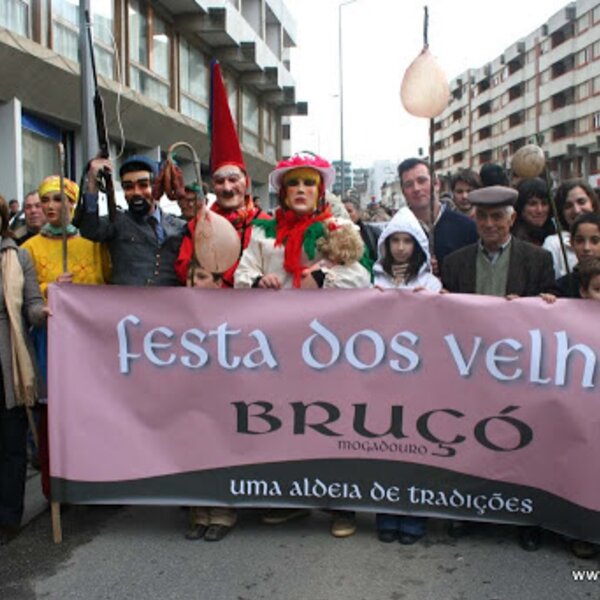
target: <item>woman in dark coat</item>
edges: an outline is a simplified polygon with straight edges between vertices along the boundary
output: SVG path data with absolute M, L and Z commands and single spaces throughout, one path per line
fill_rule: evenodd
M 555 233 L 555 228 L 551 218 L 551 209 L 548 188 L 545 182 L 539 178 L 522 179 L 517 188 L 519 196 L 515 207 L 517 216 L 511 232 L 516 238 L 526 241 L 538 246 L 542 245 L 546 237 Z
M 35 371 L 27 334 L 27 324 L 41 325 L 45 320 L 47 313 L 32 263 L 27 252 L 17 247 L 8 230 L 9 212 L 5 200 L 0 195 L 0 544 L 5 543 L 18 531 L 22 516 L 27 462 L 26 453 L 26 434 L 27 428 L 26 407 L 34 405 L 38 392 Z

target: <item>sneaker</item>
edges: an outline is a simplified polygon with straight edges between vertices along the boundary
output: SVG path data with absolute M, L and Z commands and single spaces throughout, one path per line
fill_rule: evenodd
M 600 551 L 600 546 L 586 541 L 578 540 L 573 540 L 571 543 L 571 550 L 574 555 L 579 558 L 584 559 L 589 559 L 595 557 Z
M 285 508 L 279 509 L 270 509 L 261 517 L 261 521 L 263 524 L 276 525 L 285 523 L 292 520 L 308 516 L 310 513 L 309 509 L 293 508 L 289 509 Z
M 357 527 L 354 515 L 348 514 L 335 514 L 332 519 L 331 526 L 331 534 L 337 538 L 343 538 L 351 536 L 356 532 Z

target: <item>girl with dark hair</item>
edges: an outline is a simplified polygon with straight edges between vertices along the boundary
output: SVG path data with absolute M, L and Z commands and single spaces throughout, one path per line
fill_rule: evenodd
M 570 271 L 577 263 L 575 252 L 571 244 L 570 228 L 577 217 L 584 213 L 600 213 L 600 205 L 597 195 L 588 183 L 580 179 L 571 179 L 561 184 L 556 191 L 555 200 L 558 218 L 563 230 L 562 235 Z M 552 254 L 555 273 L 557 279 L 567 274 L 558 234 L 553 234 L 544 240 L 543 248 L 547 250 Z
M 517 188 L 519 194 L 515 208 L 517 216 L 511 232 L 516 238 L 526 241 L 538 246 L 542 245 L 546 237 L 555 233 L 555 227 L 552 221 L 548 189 L 546 184 L 541 178 L 529 178 L 520 182 Z
M 378 259 L 373 269 L 375 287 L 387 289 L 411 289 L 415 291 L 425 289 L 435 292 L 441 290 L 441 282 L 433 275 L 429 251 L 428 240 L 419 222 L 410 209 L 403 207 L 394 216 L 382 232 L 378 244 Z M 375 516 L 379 541 L 386 543 L 397 541 L 405 545 L 413 544 L 426 534 L 426 518 L 396 514 L 380 513 Z
M 378 253 L 379 257 L 374 267 L 374 285 L 382 288 L 427 289 L 431 291 L 438 291 L 442 288 L 440 281 L 432 274 L 432 270 L 427 237 L 418 221 L 410 209 L 404 207 L 399 210 L 390 222 L 386 226 L 380 237 L 378 244 Z

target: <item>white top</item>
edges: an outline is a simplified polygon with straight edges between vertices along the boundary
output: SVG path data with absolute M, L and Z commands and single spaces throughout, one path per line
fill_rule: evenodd
M 384 288 L 407 289 L 418 287 L 423 287 L 430 291 L 437 292 L 442 288 L 441 282 L 432 273 L 428 239 L 419 222 L 410 209 L 406 207 L 402 207 L 397 211 L 392 220 L 387 223 L 378 241 L 378 259 L 374 266 L 374 285 Z M 395 233 L 408 233 L 416 240 L 426 256 L 426 260 L 421 267 L 417 276 L 407 283 L 397 285 L 391 276 L 384 271 L 381 262 L 385 255 L 385 240 Z
M 563 258 L 558 234 L 554 234 L 549 236 L 545 239 L 542 247 L 551 253 L 552 257 L 556 280 L 557 279 L 567 274 Z M 570 233 L 563 230 L 562 235 L 569 265 L 571 272 L 577 263 L 577 258 L 574 251 L 571 246 L 570 241 Z

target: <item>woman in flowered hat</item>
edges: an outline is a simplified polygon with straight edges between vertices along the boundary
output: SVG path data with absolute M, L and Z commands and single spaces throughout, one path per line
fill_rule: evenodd
M 318 156 L 308 153 L 300 153 L 280 162 L 270 176 L 270 184 L 278 193 L 280 205 L 276 212 L 274 221 L 255 220 L 250 242 L 235 273 L 235 287 L 240 288 L 347 288 L 369 287 L 370 283 L 370 266 L 360 234 L 349 220 L 335 218 L 330 206 L 325 197 L 326 189 L 332 185 L 335 177 L 335 171 L 329 162 Z
M 322 288 L 362 288 L 370 286 L 370 263 L 358 228 L 348 219 L 334 216 L 332 209 L 326 198 L 326 189 L 334 183 L 335 171 L 329 162 L 311 153 L 300 153 L 280 162 L 270 176 L 271 186 L 278 192 L 280 205 L 273 220 L 255 220 L 249 245 L 245 250 L 235 273 L 235 287 L 272 289 L 293 288 L 311 289 Z M 337 537 L 348 537 L 356 531 L 354 512 L 337 510 L 332 512 L 331 534 Z M 262 518 L 264 524 L 278 524 L 308 515 L 307 509 L 280 509 L 270 509 Z
M 50 176 L 43 180 L 39 187 L 38 192 L 47 221 L 38 234 L 26 241 L 22 246 L 31 256 L 43 297 L 47 300 L 49 283 L 71 283 L 95 285 L 106 283 L 110 276 L 110 261 L 108 252 L 104 245 L 91 241 L 80 236 L 78 231 L 71 223 L 72 214 L 78 198 L 79 188 L 76 183 L 68 179 L 64 179 L 64 192 L 66 200 L 66 210 L 64 214 L 59 176 Z M 40 463 L 42 471 L 42 488 L 45 495 L 49 498 L 49 463 L 47 437 L 47 406 L 41 402 L 39 433 L 39 443 Z M 43 327 L 34 330 L 33 337 L 42 376 L 46 381 L 47 359 L 47 329 Z M 66 230 L 67 262 L 67 270 L 63 270 L 63 230 Z

